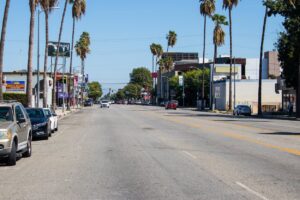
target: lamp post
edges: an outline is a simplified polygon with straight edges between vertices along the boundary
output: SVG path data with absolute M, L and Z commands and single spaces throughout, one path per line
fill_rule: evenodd
M 37 41 L 38 39 L 37 44 L 37 84 L 36 105 L 35 105 L 38 109 L 39 105 L 40 93 L 40 14 L 45 11 L 38 9 L 38 34 Z M 49 10 L 55 9 L 59 9 L 59 7 L 53 7 L 49 8 Z M 46 89 L 45 87 L 44 90 Z M 44 73 L 46 73 L 45 71 Z

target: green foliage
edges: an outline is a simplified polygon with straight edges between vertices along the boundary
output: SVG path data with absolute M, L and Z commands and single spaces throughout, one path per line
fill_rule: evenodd
M 102 96 L 102 88 L 99 82 L 92 82 L 88 84 L 89 89 L 88 93 L 88 97 L 94 99 L 92 100 L 96 100 Z
M 166 38 L 168 42 L 168 48 L 170 46 L 171 47 L 175 46 L 175 45 L 177 42 L 177 35 L 175 31 L 169 31 L 169 32 L 166 37 Z
M 14 93 L 4 93 L 3 96 L 4 100 L 13 100 L 17 101 L 21 103 L 26 107 L 28 105 L 27 100 L 27 96 L 26 94 Z
M 269 9 L 269 15 L 276 15 L 278 14 L 283 16 L 284 20 L 283 25 L 286 31 L 281 32 L 278 41 L 276 45 L 279 53 L 279 59 L 281 62 L 281 66 L 283 69 L 283 74 L 285 79 L 288 86 L 292 86 L 297 89 L 297 85 L 300 57 L 300 28 L 299 30 L 300 24 L 300 3 L 294 4 L 297 2 L 295 1 L 278 0 L 274 1 L 268 0 L 264 2 Z
M 193 71 L 189 71 L 184 74 L 184 84 L 186 100 L 186 104 L 190 106 L 194 106 L 196 105 L 197 97 L 197 92 L 201 93 L 201 89 L 200 84 L 202 81 L 202 70 L 191 70 Z M 179 81 L 178 77 L 173 76 L 175 77 L 170 78 L 169 81 L 170 85 L 170 89 L 175 91 L 175 99 L 179 101 L 180 103 L 182 100 L 182 86 L 179 86 Z M 209 98 L 208 93 L 209 95 L 210 79 L 209 81 L 210 75 L 210 71 L 209 69 L 205 69 L 204 75 L 205 79 L 204 81 L 205 89 L 205 94 L 207 94 L 206 99 L 208 99 Z
M 131 82 L 132 84 L 136 84 L 143 88 L 148 89 L 150 89 L 152 86 L 152 80 L 151 73 L 148 69 L 144 67 L 139 67 L 141 68 L 135 68 L 130 75 Z
M 80 60 L 85 60 L 87 56 L 90 52 L 90 38 L 89 33 L 85 32 L 83 32 L 80 37 L 79 42 L 78 40 L 75 46 L 75 48 L 77 55 L 82 59 Z
M 129 98 L 138 99 L 140 98 L 141 91 L 142 87 L 139 85 L 131 83 L 130 83 L 126 85 L 123 90 L 124 93 L 126 98 L 129 99 Z
M 126 96 L 125 95 L 124 90 L 120 89 L 122 90 L 117 90 L 119 91 L 115 94 L 116 100 L 124 100 Z

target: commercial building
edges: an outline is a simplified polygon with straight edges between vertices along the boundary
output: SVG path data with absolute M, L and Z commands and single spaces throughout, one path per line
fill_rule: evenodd
M 232 92 L 233 90 L 233 102 L 236 106 L 241 104 L 251 106 L 253 113 L 257 113 L 258 109 L 258 80 L 237 80 L 233 85 Z M 262 108 L 263 112 L 271 112 L 280 110 L 282 108 L 281 101 L 281 93 L 276 93 L 275 89 L 275 85 L 277 82 L 277 80 L 265 79 L 262 82 Z M 219 110 L 227 110 L 229 103 L 229 80 L 218 81 L 214 82 L 215 109 Z
M 26 94 L 27 84 L 27 72 L 25 71 L 16 71 L 12 72 L 4 72 L 3 75 L 4 82 L 3 87 L 2 89 L 4 93 L 15 93 Z M 38 98 L 37 93 L 37 72 L 33 72 L 32 85 L 32 91 L 33 95 L 32 100 L 32 105 L 35 105 L 35 102 L 38 101 L 40 106 L 42 106 L 43 102 L 44 83 L 43 77 L 43 73 L 40 73 L 40 94 Z M 47 90 L 47 105 L 49 106 L 51 105 L 52 95 L 53 84 L 53 80 L 51 77 L 50 73 L 47 73 L 46 79 L 47 85 L 46 92 Z

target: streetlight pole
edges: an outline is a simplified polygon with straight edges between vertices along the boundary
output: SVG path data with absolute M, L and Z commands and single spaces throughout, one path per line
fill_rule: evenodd
M 39 107 L 40 93 L 40 14 L 44 11 L 39 9 L 38 10 L 38 34 L 37 41 L 38 39 L 37 44 L 37 84 L 36 101 L 36 105 L 34 105 L 38 108 Z M 53 7 L 49 8 L 49 10 L 54 9 L 59 9 L 59 7 Z M 46 88 L 43 89 L 46 90 Z M 46 73 L 45 71 L 44 73 Z

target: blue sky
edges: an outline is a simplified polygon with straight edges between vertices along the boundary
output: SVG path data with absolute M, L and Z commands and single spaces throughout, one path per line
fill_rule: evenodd
M 202 55 L 203 32 L 203 18 L 199 13 L 199 1 L 194 0 L 100 0 L 87 0 L 87 13 L 77 24 L 76 40 L 84 30 L 91 34 L 91 53 L 86 60 L 86 71 L 89 75 L 91 80 L 101 82 L 106 93 L 109 87 L 116 89 L 123 86 L 108 83 L 124 83 L 129 81 L 129 73 L 134 67 L 145 66 L 151 69 L 151 54 L 148 46 L 153 42 L 162 44 L 166 48 L 165 34 L 170 30 L 176 31 L 178 35 L 178 43 L 171 51 L 198 52 Z M 264 9 L 260 0 L 243 0 L 233 12 L 233 53 L 237 57 L 255 58 L 259 56 L 259 49 Z M 26 68 L 27 64 L 28 37 L 29 31 L 29 13 L 28 0 L 11 0 L 11 4 L 4 61 L 4 72 Z M 270 17 L 268 22 L 265 45 L 265 50 L 273 50 L 279 32 L 283 30 L 281 23 L 282 19 L 278 17 Z M 60 21 L 64 1 L 60 0 L 60 10 L 54 10 L 50 18 L 50 40 L 57 40 Z M 72 24 L 70 11 L 71 7 L 69 6 L 63 34 L 63 42 L 70 42 Z M 213 54 L 212 37 L 213 24 L 209 19 L 207 34 L 207 53 L 206 57 L 211 58 Z M 44 16 L 41 14 L 41 63 L 43 63 L 44 33 Z M 229 39 L 228 27 L 224 27 L 227 34 L 225 46 L 219 49 L 219 54 L 229 54 Z M 222 9 L 222 0 L 217 0 L 217 13 L 223 14 L 227 16 L 227 12 Z M 1 24 L 5 0 L 0 2 Z M 75 58 L 75 66 L 80 66 L 80 60 Z M 36 45 L 35 54 L 34 64 L 36 67 Z

